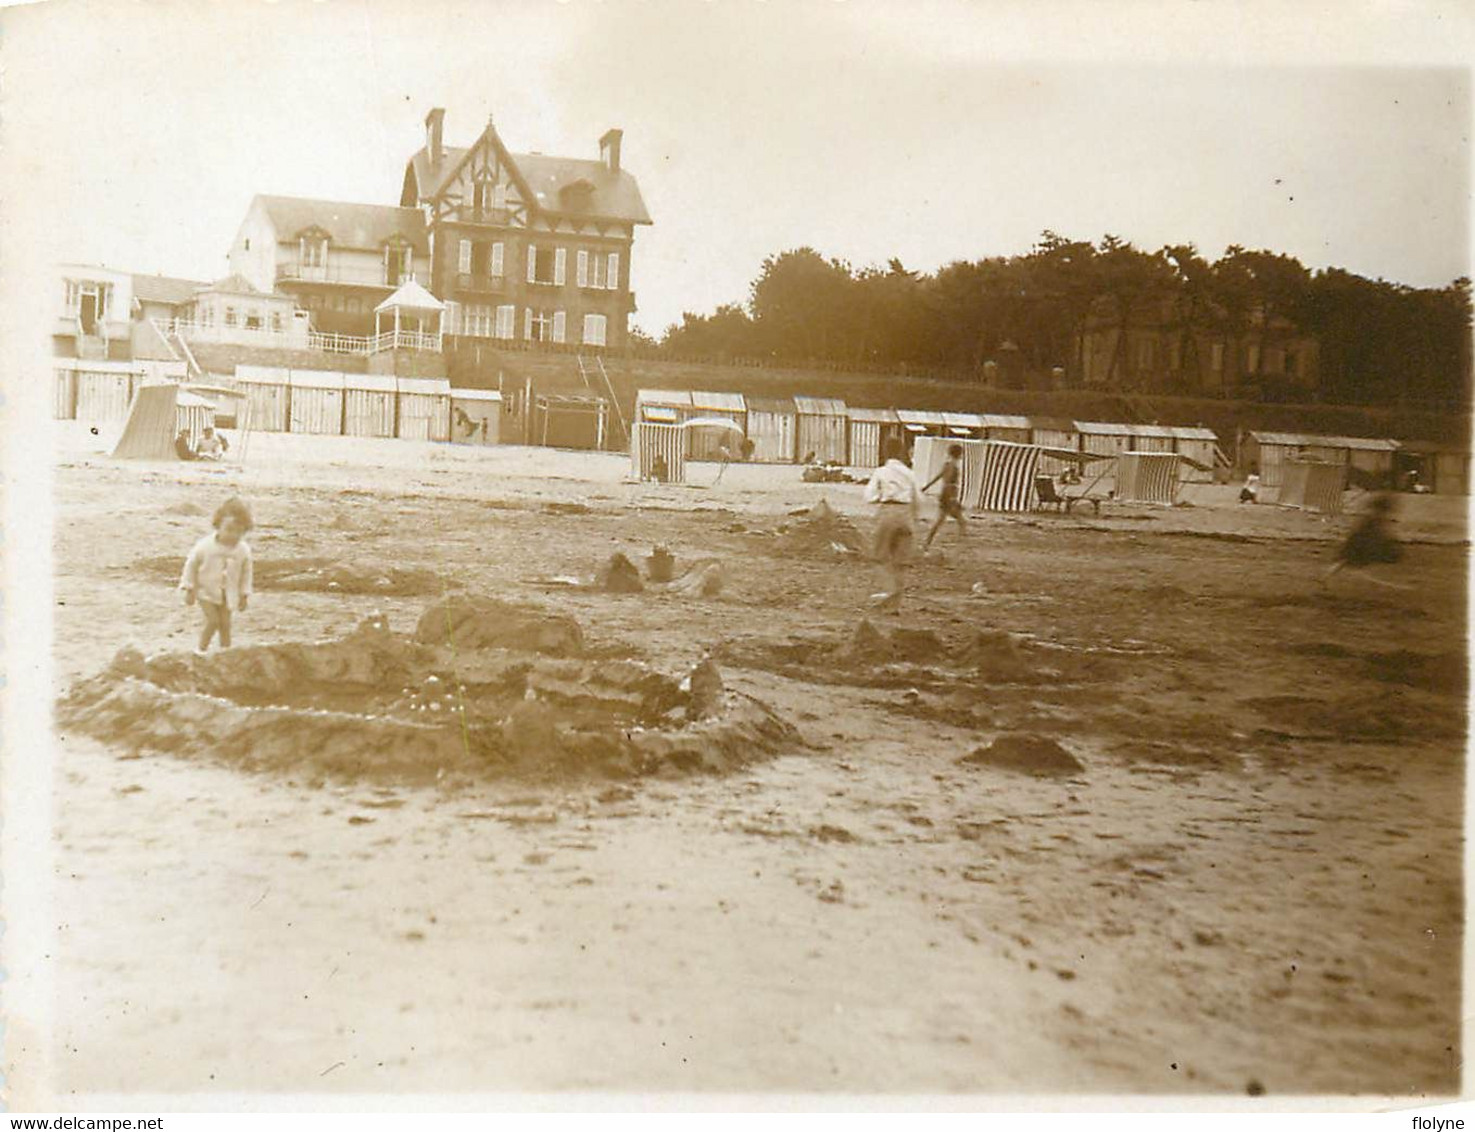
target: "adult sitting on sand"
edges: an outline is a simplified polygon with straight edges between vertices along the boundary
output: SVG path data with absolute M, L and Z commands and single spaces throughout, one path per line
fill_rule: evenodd
M 204 460 L 217 461 L 222 459 L 229 446 L 223 435 L 219 433 L 212 427 L 206 427 L 196 453 L 197 457 Z
M 177 458 L 182 460 L 193 461 L 199 458 L 190 440 L 188 429 L 181 429 L 175 438 L 174 445 Z
M 877 505 L 879 510 L 873 542 L 873 555 L 888 576 L 889 588 L 872 596 L 872 603 L 891 612 L 899 612 L 904 587 L 906 564 L 912 552 L 920 509 L 921 496 L 912 470 L 903 460 L 904 449 L 900 441 L 893 439 L 886 444 L 886 462 L 872 474 L 866 485 L 864 495 L 866 502 Z

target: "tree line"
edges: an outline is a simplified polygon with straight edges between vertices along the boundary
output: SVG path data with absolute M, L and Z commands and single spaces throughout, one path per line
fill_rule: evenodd
M 1150 388 L 1189 395 L 1201 391 L 1203 360 L 1194 356 L 1195 345 L 1209 339 L 1244 342 L 1286 326 L 1315 338 L 1319 346 L 1319 393 L 1323 400 L 1353 403 L 1466 402 L 1470 390 L 1471 283 L 1463 277 L 1442 288 L 1414 288 L 1333 268 L 1311 272 L 1293 256 L 1233 246 L 1211 262 L 1191 244 L 1170 245 L 1150 253 L 1110 234 L 1094 245 L 1045 231 L 1028 254 L 952 262 L 930 275 L 909 270 L 898 260 L 858 269 L 806 246 L 765 258 L 745 304 L 724 304 L 710 314 L 686 313 L 655 342 L 645 338 L 640 344 L 664 355 L 864 369 L 891 367 L 907 372 L 981 372 L 1009 350 L 1033 374 L 1064 370 L 1067 384 L 1081 383 L 1083 332 L 1113 329 L 1104 384 L 1130 387 L 1125 366 L 1116 367 L 1131 330 L 1148 328 L 1188 349 L 1176 352 L 1174 367 L 1160 366 Z

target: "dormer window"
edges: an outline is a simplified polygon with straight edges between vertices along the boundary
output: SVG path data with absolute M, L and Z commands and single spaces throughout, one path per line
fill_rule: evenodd
M 396 286 L 408 279 L 412 271 L 412 248 L 407 245 L 397 243 L 386 245 L 384 255 L 385 283 L 390 286 Z
M 328 246 L 328 239 L 326 235 L 314 233 L 309 233 L 300 238 L 300 262 L 303 267 L 321 268 L 326 266 Z

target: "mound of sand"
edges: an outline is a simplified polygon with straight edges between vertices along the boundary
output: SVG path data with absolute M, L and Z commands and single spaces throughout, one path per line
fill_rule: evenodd
M 102 673 L 75 686 L 58 704 L 59 725 L 127 748 L 216 758 L 241 767 L 342 780 L 430 782 L 449 774 L 461 778 L 512 776 L 538 778 L 631 777 L 673 772 L 729 771 L 792 745 L 794 731 L 759 702 L 727 691 L 715 665 L 706 660 L 682 681 L 630 660 L 559 655 L 582 647 L 577 623 L 483 599 L 453 599 L 428 609 L 414 637 L 395 634 L 377 617 L 337 641 L 285 643 L 220 651 L 205 658 L 188 653 L 146 657 L 134 649 L 123 649 Z M 449 616 L 455 649 L 442 648 L 440 634 Z
M 585 649 L 580 625 L 571 618 L 528 608 L 485 596 L 455 595 L 432 605 L 421 615 L 415 631 L 415 640 L 421 643 L 462 650 L 509 649 L 560 656 L 580 655 Z
M 1083 764 L 1055 741 L 1046 737 L 1024 733 L 1002 735 L 986 748 L 980 748 L 959 760 L 960 764 L 991 767 L 997 769 L 1043 777 L 1058 777 L 1075 775 L 1085 771 Z
M 789 526 L 776 541 L 776 547 L 784 553 L 807 555 L 835 555 L 837 546 L 848 552 L 859 552 L 864 544 L 863 536 L 851 520 L 833 510 L 823 499 Z
M 645 588 L 639 569 L 625 554 L 616 552 L 612 555 L 596 576 L 596 584 L 599 589 L 611 593 L 643 593 Z
M 253 561 L 253 575 L 256 588 L 264 591 L 292 591 L 399 597 L 427 596 L 444 593 L 448 588 L 459 588 L 459 583 L 443 579 L 435 571 L 413 567 L 371 568 L 320 557 L 257 558 Z M 148 574 L 173 582 L 179 578 L 184 562 L 182 557 L 165 555 L 142 559 L 136 565 Z

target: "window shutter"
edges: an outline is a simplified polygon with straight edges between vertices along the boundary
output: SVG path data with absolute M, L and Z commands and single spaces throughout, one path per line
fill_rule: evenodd
M 618 289 L 619 285 L 620 259 L 619 253 L 610 253 L 608 259 L 608 267 L 606 284 L 607 288 L 613 290 Z
M 527 281 L 531 283 L 536 280 L 537 262 L 537 250 L 536 245 L 528 245 L 527 268 Z
M 525 308 L 524 331 L 524 336 L 525 340 L 532 340 L 532 313 L 531 308 Z
M 557 343 L 564 343 L 566 332 L 566 313 L 561 310 L 554 312 L 553 321 L 553 340 Z
M 514 334 L 515 307 L 510 305 L 503 305 L 498 308 L 497 317 L 497 336 L 504 339 L 512 339 Z
M 495 242 L 492 247 L 490 275 L 495 278 L 501 278 L 504 270 L 504 245 L 500 242 Z
M 563 286 L 566 281 L 566 248 L 555 248 L 554 275 L 554 285 Z
M 576 283 L 578 287 L 583 288 L 589 286 L 589 252 L 585 249 L 578 249 L 576 263 Z
M 459 243 L 458 272 L 462 274 L 471 274 L 472 246 L 471 241 L 463 239 Z
M 594 337 L 594 321 L 596 316 L 587 314 L 583 318 L 582 339 L 582 343 L 592 345 L 597 344 Z

